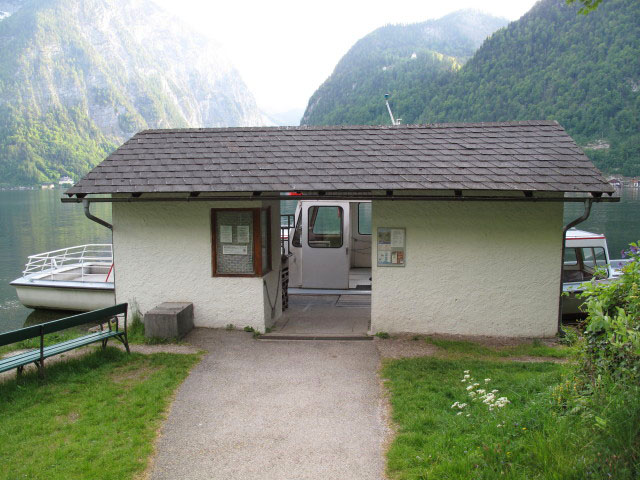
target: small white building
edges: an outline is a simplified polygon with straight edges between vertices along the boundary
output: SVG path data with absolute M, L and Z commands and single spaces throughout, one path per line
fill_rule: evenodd
M 371 331 L 541 337 L 554 335 L 557 330 L 563 242 L 563 202 L 568 201 L 601 201 L 614 190 L 557 122 L 533 121 L 500 123 L 381 126 L 248 128 L 155 130 L 139 132 L 65 193 L 67 202 L 112 202 L 116 302 L 128 302 L 142 313 L 163 302 L 193 302 L 196 327 L 251 326 L 263 332 L 281 315 L 280 260 L 280 202 L 288 192 L 297 192 L 300 199 L 372 200 L 372 232 L 402 231 L 403 249 L 389 253 L 389 266 L 372 261 Z M 391 246 L 375 241 L 370 255 L 375 259 Z M 567 198 L 566 192 L 581 194 Z

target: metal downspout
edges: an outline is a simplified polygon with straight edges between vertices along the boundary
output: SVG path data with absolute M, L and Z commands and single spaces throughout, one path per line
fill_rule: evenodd
M 587 220 L 590 214 L 591 208 L 593 201 L 592 197 L 585 199 L 585 209 L 583 214 L 579 217 L 568 223 L 563 229 L 562 245 L 561 264 L 560 292 L 559 299 L 558 322 L 558 332 L 562 332 L 562 305 L 563 283 L 564 258 L 565 254 L 566 234 L 569 229 Z
M 97 217 L 90 213 L 90 202 L 86 198 L 82 200 L 85 216 L 91 220 L 111 230 L 113 230 L 113 226 L 109 223 L 104 220 Z

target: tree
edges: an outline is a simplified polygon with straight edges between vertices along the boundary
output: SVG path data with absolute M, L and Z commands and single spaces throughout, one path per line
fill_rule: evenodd
M 596 10 L 602 1 L 603 0 L 578 0 L 579 3 L 583 5 L 578 12 L 580 14 L 586 15 Z M 576 2 L 576 0 L 566 0 L 566 4 L 570 5 Z

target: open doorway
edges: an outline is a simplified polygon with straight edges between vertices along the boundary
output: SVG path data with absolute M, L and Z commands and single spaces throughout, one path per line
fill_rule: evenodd
M 371 307 L 371 267 L 372 257 L 371 224 L 372 210 L 370 201 L 320 200 L 302 200 L 297 202 L 294 213 L 283 216 L 283 225 L 287 226 L 283 234 L 283 248 L 289 273 L 288 290 L 288 308 L 274 327 L 274 333 L 298 335 L 367 335 L 370 327 Z

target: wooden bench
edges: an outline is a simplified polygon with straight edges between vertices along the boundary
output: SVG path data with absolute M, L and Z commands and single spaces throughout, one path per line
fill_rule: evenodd
M 38 368 L 40 377 L 44 378 L 44 359 L 77 348 L 97 342 L 102 342 L 102 349 L 106 348 L 107 342 L 110 338 L 115 338 L 122 342 L 129 354 L 129 348 L 127 334 L 127 303 L 118 305 L 32 326 L 0 334 L 0 346 L 6 345 L 33 338 L 40 338 L 40 348 L 16 354 L 0 360 L 0 373 L 17 367 L 18 376 L 22 373 L 23 367 L 34 362 Z M 100 324 L 100 330 L 96 332 L 45 347 L 45 335 L 88 323 Z M 119 329 L 117 315 L 124 315 L 124 329 Z M 111 323 L 116 316 L 115 327 Z M 106 323 L 108 327 L 104 328 Z

